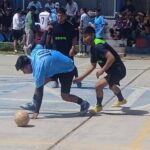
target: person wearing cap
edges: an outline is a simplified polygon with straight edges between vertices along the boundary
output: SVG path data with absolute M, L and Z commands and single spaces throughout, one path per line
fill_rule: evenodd
M 51 81 L 55 78 L 59 78 L 61 86 L 61 95 L 62 99 L 68 102 L 70 102 L 75 103 L 80 105 L 80 114 L 84 116 L 87 112 L 89 107 L 89 103 L 76 95 L 70 94 L 70 91 L 74 74 L 74 68 L 75 70 L 74 62 L 68 57 L 56 50 L 47 49 L 46 50 L 42 44 L 36 44 L 32 49 L 31 55 L 30 59 L 29 57 L 25 55 L 19 56 L 16 62 L 15 66 L 17 71 L 20 70 L 25 74 L 33 74 L 34 79 L 35 83 L 35 90 L 33 98 L 33 102 L 31 103 L 26 104 L 24 107 L 22 106 L 23 109 L 25 109 L 29 110 L 33 112 L 32 119 L 37 119 L 40 109 L 42 102 L 45 84 Z
M 97 104 L 93 108 L 89 109 L 89 112 L 93 114 L 95 114 L 101 111 L 103 111 L 102 110 L 103 90 L 105 86 L 109 85 L 109 87 L 114 93 L 117 97 L 118 99 L 113 106 L 114 107 L 119 107 L 127 103 L 127 102 L 124 98 L 119 87 L 120 83 L 119 83 L 121 79 L 123 79 L 126 75 L 126 70 L 125 66 L 122 61 L 120 57 L 117 53 L 106 41 L 102 39 L 96 38 L 95 34 L 95 30 L 94 28 L 89 26 L 89 27 L 86 28 L 83 33 L 83 40 L 86 44 L 91 46 L 91 51 L 90 49 L 91 54 L 90 59 L 91 64 L 83 74 L 75 79 L 74 78 L 74 82 L 80 82 L 85 78 L 95 69 L 96 69 L 96 66 L 98 63 L 101 68 L 97 68 L 96 75 L 96 76 L 98 79 L 97 83 L 96 84 L 96 94 Z M 104 77 L 105 78 L 99 79 L 100 76 L 104 74 L 104 73 L 108 74 Z

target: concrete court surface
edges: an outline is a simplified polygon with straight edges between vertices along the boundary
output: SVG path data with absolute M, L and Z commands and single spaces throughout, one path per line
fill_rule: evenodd
M 17 57 L 16 55 L 0 55 L 0 150 L 149 150 L 150 148 L 150 104 L 150 59 L 123 59 L 124 62 L 127 68 L 127 76 L 122 80 L 121 85 L 122 91 L 128 102 L 123 108 L 111 108 L 112 104 L 116 99 L 107 86 L 104 90 L 103 111 L 95 116 L 85 115 L 87 116 L 82 117 L 78 115 L 80 107 L 77 105 L 65 102 L 60 98 L 60 89 L 52 89 L 50 84 L 46 85 L 45 92 L 40 114 L 38 120 L 30 120 L 28 127 L 17 127 L 14 121 L 14 113 L 18 110 L 20 105 L 32 100 L 34 89 L 34 84 L 32 75 L 23 75 L 22 72 L 17 72 L 14 67 Z M 80 90 L 76 85 L 72 85 L 71 93 L 78 95 L 85 99 L 93 106 L 96 102 L 94 86 L 97 80 L 94 72 L 83 81 L 83 86 Z M 79 74 L 81 74 L 87 67 L 89 63 L 89 58 L 75 58 L 76 65 L 79 69 Z

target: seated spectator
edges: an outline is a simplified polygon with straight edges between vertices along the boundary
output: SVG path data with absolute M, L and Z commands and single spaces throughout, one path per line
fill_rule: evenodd
M 144 28 L 145 21 L 144 23 L 145 14 L 142 12 L 138 12 L 136 18 L 135 17 L 134 29 L 133 34 L 133 38 L 136 39 L 140 37 L 144 37 L 145 35 L 145 26 Z

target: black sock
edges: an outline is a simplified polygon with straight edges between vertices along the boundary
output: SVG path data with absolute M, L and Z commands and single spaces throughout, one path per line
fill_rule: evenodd
M 97 97 L 97 105 L 102 106 L 102 103 L 103 97 Z
M 119 93 L 115 93 L 115 94 L 117 97 L 119 101 L 123 101 L 124 99 L 124 97 L 122 95 L 121 90 Z
M 81 105 L 80 104 L 84 101 L 80 98 L 78 98 L 77 104 Z

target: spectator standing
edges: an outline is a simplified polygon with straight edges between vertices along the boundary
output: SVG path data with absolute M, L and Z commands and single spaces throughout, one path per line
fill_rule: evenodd
M 66 5 L 66 13 L 69 20 L 72 21 L 76 15 L 78 11 L 78 7 L 77 3 L 73 0 L 66 0 L 67 4 Z
M 12 8 L 11 5 L 10 0 L 3 0 L 0 8 L 4 10 L 6 10 L 8 8 Z
M 57 12 L 57 21 L 54 25 L 53 23 L 53 29 L 49 36 L 48 35 L 48 39 L 51 39 L 52 36 L 53 40 L 53 48 L 59 51 L 67 56 L 71 57 L 73 60 L 73 58 L 76 53 L 75 45 L 77 42 L 77 38 L 76 33 L 74 27 L 71 23 L 67 21 L 66 10 L 63 8 L 59 8 Z M 78 75 L 77 68 L 76 71 L 75 76 L 77 77 Z M 81 83 L 80 83 L 76 85 L 79 87 L 81 86 Z M 57 86 L 55 87 L 58 87 L 58 83 Z
M 101 10 L 99 9 L 97 9 L 96 12 L 96 16 L 94 20 L 94 25 L 96 33 L 96 38 L 103 38 L 103 32 L 105 23 L 104 18 L 101 14 Z
M 34 16 L 36 9 L 36 7 L 32 6 L 31 5 L 30 10 L 27 14 L 25 20 L 25 26 L 26 40 L 26 45 L 24 46 L 28 46 L 27 47 L 34 42 L 34 38 L 35 28 L 35 23 Z M 25 53 L 30 54 L 30 52 L 26 51 L 25 52 Z
M 18 52 L 17 47 L 17 43 L 19 39 L 23 34 L 24 22 L 21 17 L 21 11 L 19 8 L 14 15 L 13 18 L 12 26 L 13 24 L 12 29 L 13 43 L 14 48 L 14 52 Z
M 80 18 L 79 33 L 79 51 L 78 55 L 80 56 L 81 55 L 87 54 L 87 49 L 86 51 L 87 48 L 85 44 L 85 49 L 84 47 L 85 51 L 84 53 L 82 49 L 84 49 L 82 47 L 83 43 L 82 34 L 85 29 L 89 24 L 90 20 L 90 18 L 87 13 L 87 9 L 85 8 L 81 8 L 80 11 L 81 17 Z
M 47 3 L 45 4 L 45 8 L 49 8 L 52 12 L 53 9 L 55 9 L 55 3 L 53 3 L 53 0 L 47 0 Z
M 50 25 L 50 9 L 47 7 L 45 7 L 45 10 L 39 14 L 39 18 L 41 31 L 44 31 L 47 27 L 49 23 Z
M 28 10 L 32 7 L 30 6 L 34 6 L 36 9 L 34 16 L 35 18 L 35 22 L 38 22 L 38 17 L 40 12 L 42 8 L 41 2 L 40 2 L 36 0 L 30 0 L 32 1 L 28 4 L 27 8 Z

